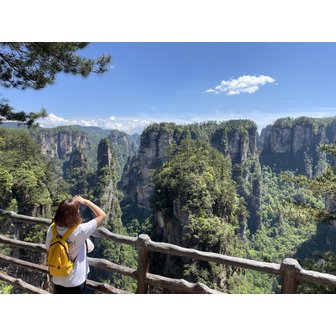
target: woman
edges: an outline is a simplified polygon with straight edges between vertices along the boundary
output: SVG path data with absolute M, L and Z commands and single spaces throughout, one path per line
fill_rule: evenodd
M 106 216 L 105 212 L 93 203 L 90 201 L 80 196 L 75 196 L 71 199 L 68 199 L 61 202 L 57 210 L 53 221 L 56 225 L 57 233 L 62 237 L 67 231 L 71 227 L 78 225 L 78 226 L 66 240 L 69 248 L 69 256 L 72 261 L 74 261 L 74 267 L 71 273 L 66 276 L 53 276 L 52 280 L 56 294 L 80 294 L 84 292 L 87 276 L 89 269 L 87 258 L 86 241 L 89 237 L 104 220 Z M 96 217 L 88 222 L 82 224 L 82 219 L 79 212 L 80 204 L 83 204 L 89 207 L 93 212 Z M 47 233 L 46 240 L 46 247 L 48 251 L 52 237 L 52 230 L 50 225 Z

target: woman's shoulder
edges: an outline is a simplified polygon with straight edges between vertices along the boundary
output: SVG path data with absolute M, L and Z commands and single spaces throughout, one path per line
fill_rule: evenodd
M 97 223 L 96 220 L 96 218 L 94 218 L 92 219 L 87 221 L 80 224 L 81 225 L 89 225 L 93 223 Z
M 92 219 L 92 220 L 82 223 L 79 225 L 78 230 L 84 232 L 91 231 L 93 232 L 97 227 L 97 223 L 96 219 Z
M 78 226 L 81 228 L 96 226 L 97 226 L 97 222 L 95 218 L 93 219 L 92 219 L 83 223 L 82 223 Z

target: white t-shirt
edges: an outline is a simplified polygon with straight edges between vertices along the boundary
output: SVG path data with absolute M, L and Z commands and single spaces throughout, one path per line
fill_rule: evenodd
M 69 256 L 71 260 L 75 260 L 74 267 L 73 271 L 67 276 L 62 277 L 54 276 L 52 278 L 53 283 L 59 285 L 66 287 L 75 287 L 81 285 L 87 279 L 87 275 L 89 272 L 89 267 L 87 259 L 85 240 L 96 230 L 97 226 L 96 218 L 88 222 L 80 224 L 77 228 L 69 237 L 67 241 L 69 248 Z M 52 231 L 50 226 L 47 233 L 46 238 L 46 247 L 48 251 L 50 244 L 52 238 Z M 60 236 L 64 235 L 69 228 L 57 226 L 57 231 Z

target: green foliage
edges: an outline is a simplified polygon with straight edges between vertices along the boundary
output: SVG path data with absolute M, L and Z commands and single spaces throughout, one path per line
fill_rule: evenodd
M 121 193 L 117 191 L 116 184 L 115 162 L 116 158 L 110 142 L 107 138 L 100 140 L 98 150 L 99 154 L 98 167 L 95 175 L 96 180 L 91 187 L 93 189 L 92 194 L 95 203 L 105 210 L 108 215 L 104 225 L 107 229 L 115 233 L 126 235 L 126 230 L 123 226 L 121 219 L 121 212 L 119 202 L 121 198 Z M 102 239 L 95 243 L 94 256 L 101 258 L 105 258 L 112 262 L 134 268 L 137 268 L 137 253 L 132 247 L 112 242 L 108 240 Z M 92 275 L 96 280 L 112 284 L 114 287 L 125 289 L 129 291 L 134 292 L 136 288 L 136 280 L 117 274 L 94 269 Z
M 290 200 L 289 202 L 292 208 L 299 212 L 301 216 L 307 216 L 318 224 L 315 236 L 301 244 L 299 251 L 301 256 L 301 264 L 304 268 L 320 272 L 332 274 L 336 274 L 335 264 L 336 256 L 334 248 L 325 246 L 325 242 L 328 240 L 328 236 L 332 234 L 328 228 L 327 224 L 333 224 L 336 218 L 335 212 L 336 188 L 336 169 L 335 165 L 336 145 L 325 144 L 321 146 L 321 150 L 333 156 L 333 164 L 328 166 L 321 174 L 312 178 L 300 175 L 296 176 L 288 173 L 283 175 L 283 179 L 289 183 L 295 184 L 296 188 L 300 190 L 308 190 L 309 197 Z M 304 293 L 335 293 L 335 290 L 322 286 L 317 286 L 304 283 L 299 286 L 299 290 Z M 319 197 L 320 202 L 313 202 L 314 197 Z
M 293 182 L 284 183 L 280 177 L 271 171 L 269 167 L 264 167 L 262 173 L 263 183 L 261 204 L 262 226 L 258 233 L 252 238 L 252 245 L 255 251 L 251 251 L 253 257 L 257 257 L 261 260 L 273 262 L 281 262 L 284 258 L 293 256 L 298 246 L 303 242 L 310 238 L 316 230 L 316 223 L 309 213 L 304 213 L 291 206 L 292 202 L 299 199 L 304 200 L 312 206 L 322 206 L 322 200 L 318 198 L 307 188 L 298 189 Z
M 320 146 L 320 149 L 327 153 L 332 154 L 334 156 L 336 156 L 336 146 L 333 144 L 324 144 Z
M 135 202 L 125 202 L 122 200 L 120 204 L 122 211 L 122 222 L 124 226 L 127 231 L 127 234 L 133 236 L 137 236 L 142 233 L 146 234 L 150 234 L 152 228 L 152 223 L 150 219 L 151 212 L 143 208 L 139 208 Z
M 108 65 L 111 60 L 111 56 L 104 55 L 95 60 L 82 57 L 76 53 L 88 45 L 88 43 L 78 42 L 60 42 L 47 42 L 42 43 L 38 42 L 0 42 L 0 85 L 9 88 L 25 89 L 30 88 L 37 90 L 41 89 L 55 82 L 56 75 L 63 72 L 67 74 L 78 75 L 86 77 L 91 73 L 96 73 L 100 74 L 108 71 Z M 7 120 L 16 120 L 25 124 L 29 127 L 33 126 L 37 118 L 42 118 L 47 116 L 46 110 L 44 109 L 37 113 L 14 112 L 14 110 L 3 98 L 0 102 L 0 115 Z
M 198 141 L 186 140 L 181 143 L 176 154 L 171 160 L 164 164 L 161 170 L 155 175 L 154 181 L 156 188 L 155 209 L 173 208 L 173 203 L 177 204 L 182 211 L 189 211 L 200 216 L 206 216 L 214 212 L 231 223 L 237 224 L 237 219 L 236 215 L 238 198 L 235 191 L 236 186 L 231 178 L 231 165 L 229 160 L 224 158 L 219 152 L 211 148 L 208 144 Z
M 11 294 L 14 288 L 13 286 L 5 282 L 1 281 L 0 282 L 0 294 Z
M 48 117 L 47 116 L 47 112 L 45 108 L 43 108 L 38 112 L 25 113 L 24 111 L 16 112 L 14 111 L 13 107 L 8 104 L 7 100 L 3 99 L 0 99 L 0 116 L 2 117 L 6 120 L 14 120 L 19 122 L 19 126 L 23 124 L 30 128 L 31 127 L 36 127 L 40 124 L 36 123 L 36 119 Z M 0 117 L 0 124 L 2 123 Z
M 51 159 L 47 161 L 46 178 L 48 182 L 48 188 L 52 202 L 52 207 L 55 211 L 59 204 L 59 203 L 65 199 L 71 198 L 72 196 L 70 192 L 70 186 L 68 182 L 64 180 L 63 175 L 62 163 L 56 159 Z
M 101 240 L 100 244 L 101 252 L 99 255 L 100 258 L 105 258 L 108 260 L 117 264 L 126 266 L 135 269 L 137 268 L 137 251 L 130 246 L 122 244 L 117 244 L 111 241 Z M 135 279 L 128 277 L 115 273 L 110 272 L 107 274 L 103 272 L 99 275 L 100 281 L 109 283 L 118 288 L 124 289 L 134 293 L 137 287 L 137 283 Z
M 246 253 L 247 258 L 261 261 L 270 262 L 281 263 L 283 259 L 290 257 L 295 258 L 296 253 L 299 246 L 310 239 L 316 233 L 316 222 L 309 213 L 302 212 L 292 206 L 292 202 L 299 199 L 304 200 L 312 206 L 323 206 L 321 198 L 316 197 L 309 188 L 302 188 L 298 189 L 294 182 L 287 181 L 285 184 L 283 179 L 268 167 L 264 166 L 261 173 L 262 178 L 261 189 L 261 228 L 253 235 L 248 243 L 249 247 Z M 280 288 L 279 278 L 270 276 L 263 273 L 246 270 L 241 276 L 229 281 L 229 287 L 232 293 L 280 293 Z
M 72 43 L 56 42 L 47 43 L 23 42 L 12 42 L 10 43 L 0 42 L 0 83 L 3 87 L 24 89 L 26 88 L 41 89 L 55 82 L 55 76 L 61 72 L 74 75 L 80 75 L 86 78 L 91 72 L 98 73 L 103 73 L 107 71 L 107 66 L 111 60 L 111 56 L 100 56 L 97 60 L 89 59 L 80 56 L 76 53 L 87 46 L 89 43 L 76 42 Z
M 81 149 L 75 148 L 71 153 L 69 161 L 66 161 L 63 166 L 64 176 L 65 180 L 70 186 L 69 190 L 70 194 L 75 195 L 87 195 L 88 193 L 89 184 L 88 179 L 91 172 L 89 169 L 86 158 L 83 153 Z
M 308 258 L 303 261 L 301 266 L 306 269 L 329 274 L 336 275 L 336 254 L 330 251 L 320 254 L 319 252 L 311 258 Z M 321 286 L 316 285 L 307 283 L 300 283 L 298 287 L 298 292 L 306 294 L 336 294 L 336 289 L 331 287 Z
M 313 202 L 313 196 L 317 194 L 320 198 L 335 200 L 336 198 L 336 178 L 335 169 L 329 166 L 321 175 L 311 178 L 301 175 L 296 176 L 291 173 L 283 173 L 282 176 L 283 180 L 295 184 L 299 188 L 308 190 L 311 197 L 304 199 L 298 198 L 288 202 L 299 211 L 307 214 L 316 221 L 328 223 L 336 218 L 335 210 L 327 210 L 322 202 Z
M 236 190 L 236 186 L 231 176 L 231 161 L 216 150 L 212 148 L 205 142 L 186 139 L 181 142 L 175 153 L 154 176 L 155 190 L 154 209 L 163 213 L 166 221 L 176 222 L 175 226 L 181 226 L 182 233 L 181 242 L 183 246 L 201 250 L 236 255 L 240 254 L 239 250 L 242 245 L 236 233 L 240 217 L 243 213 L 243 208 L 239 208 L 241 204 Z M 193 281 L 202 281 L 216 288 L 218 279 L 223 273 L 223 268 L 210 263 L 200 262 L 189 262 L 184 265 L 183 274 Z
M 31 225 L 30 225 L 24 228 L 25 230 L 25 236 L 24 240 L 29 242 L 38 243 L 44 244 L 48 228 L 48 227 L 44 225 L 39 225 L 37 224 L 33 226 Z
M 288 127 L 291 128 L 293 126 L 294 120 L 293 118 L 287 117 L 286 118 L 282 118 L 278 119 L 274 122 L 273 127 L 284 128 Z
M 267 294 L 280 293 L 281 289 L 279 283 L 279 279 L 275 276 L 255 271 L 249 270 L 244 270 L 242 271 L 233 273 L 228 280 L 228 289 L 230 294 Z
M 325 126 L 331 123 L 336 120 L 336 118 L 334 117 L 318 118 L 314 118 L 302 116 L 303 117 L 293 118 L 287 117 L 278 119 L 274 122 L 273 127 L 280 128 L 291 128 L 296 126 L 297 125 L 308 126 L 312 127 L 313 133 L 316 134 L 320 126 Z
M 136 155 L 136 152 L 138 148 L 138 143 L 137 145 L 138 137 L 135 135 L 131 136 L 123 132 L 116 130 L 112 130 L 109 135 L 108 138 L 112 146 L 114 151 L 115 163 L 115 167 L 116 181 L 119 181 L 121 179 L 124 167 L 127 163 L 128 159 Z
M 29 133 L 24 130 L 20 130 L 0 129 L 0 183 L 2 186 L 2 190 L 0 198 L 1 202 L 0 207 L 7 208 L 14 198 L 18 201 L 19 209 L 20 213 L 28 213 L 35 207 L 39 205 L 51 205 L 50 193 L 47 186 L 48 184 L 46 173 L 47 169 L 47 165 L 40 152 L 39 148 L 35 143 Z
M 240 218 L 240 230 L 243 236 L 247 236 L 249 234 L 254 234 L 259 229 L 261 220 L 260 215 L 260 195 L 261 173 L 261 168 L 258 157 L 254 155 L 246 159 L 241 163 L 233 165 L 233 177 L 237 185 L 237 191 L 241 197 L 240 202 L 246 206 L 246 210 L 247 212 L 241 220 Z M 244 220 L 245 217 L 248 220 Z
M 2 167 L 0 167 L 0 190 L 2 191 L 0 195 L 0 201 L 6 208 L 11 200 L 12 191 L 13 183 L 13 176 L 10 172 L 9 170 L 5 169 Z
M 177 125 L 170 122 L 157 123 L 149 125 L 141 134 L 141 147 L 147 147 L 150 140 L 150 136 L 152 132 L 157 132 L 160 134 L 168 134 L 175 140 L 178 145 L 180 141 L 187 139 L 199 140 L 211 143 L 217 143 L 219 138 L 223 139 L 221 145 L 227 144 L 227 138 L 235 132 L 241 135 L 242 139 L 246 139 L 248 135 L 256 131 L 257 125 L 252 120 L 231 120 L 222 122 L 212 121 L 208 121 L 200 123 L 196 123 L 185 125 Z
M 234 249 L 233 242 L 236 238 L 235 231 L 235 227 L 229 223 L 226 222 L 222 219 L 216 216 L 204 218 L 191 215 L 189 217 L 189 223 L 185 225 L 184 241 L 183 245 L 192 248 L 196 248 L 203 251 L 217 251 L 223 254 L 232 254 Z M 227 244 L 230 240 L 231 244 Z

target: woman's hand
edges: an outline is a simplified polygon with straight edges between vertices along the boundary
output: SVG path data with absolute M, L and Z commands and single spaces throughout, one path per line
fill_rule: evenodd
M 72 198 L 76 200 L 81 204 L 85 204 L 86 201 L 87 200 L 82 197 L 78 195 L 76 195 Z

